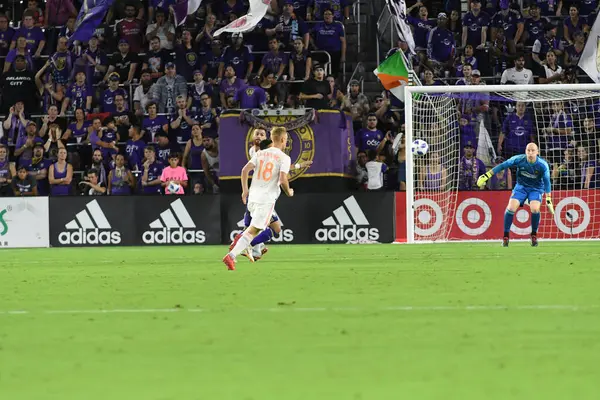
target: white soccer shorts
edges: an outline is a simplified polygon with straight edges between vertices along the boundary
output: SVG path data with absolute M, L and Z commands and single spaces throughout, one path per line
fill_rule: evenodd
M 263 230 L 267 228 L 271 222 L 271 217 L 274 211 L 274 203 L 269 204 L 261 203 L 254 203 L 250 202 L 248 205 L 248 210 L 251 216 L 251 221 L 250 225 L 258 229 Z

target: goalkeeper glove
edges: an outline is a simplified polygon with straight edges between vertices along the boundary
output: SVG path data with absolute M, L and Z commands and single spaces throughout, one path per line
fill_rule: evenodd
M 554 207 L 550 196 L 548 194 L 546 197 L 546 204 L 551 214 L 554 215 L 555 213 Z
M 483 189 L 485 186 L 488 180 L 492 177 L 493 173 L 492 170 L 491 170 L 486 173 L 480 176 L 477 181 L 477 186 L 481 189 Z

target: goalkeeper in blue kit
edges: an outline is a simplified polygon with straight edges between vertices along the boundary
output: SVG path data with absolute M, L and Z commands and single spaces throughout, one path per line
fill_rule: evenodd
M 550 169 L 547 162 L 538 156 L 539 152 L 538 147 L 535 143 L 529 143 L 526 148 L 526 154 L 515 156 L 498 165 L 486 173 L 478 178 L 477 184 L 481 189 L 485 186 L 487 181 L 495 174 L 503 170 L 513 167 L 517 167 L 517 183 L 514 188 L 504 216 L 504 228 L 503 247 L 508 247 L 509 241 L 509 234 L 515 212 L 528 201 L 530 206 L 532 223 L 531 242 L 531 246 L 537 247 L 537 232 L 541 218 L 540 211 L 542 198 L 542 194 L 545 193 L 546 204 L 551 214 L 555 214 L 551 196 Z

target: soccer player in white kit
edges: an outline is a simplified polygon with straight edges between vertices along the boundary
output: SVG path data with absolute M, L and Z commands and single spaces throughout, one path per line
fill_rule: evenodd
M 249 246 L 255 236 L 261 231 L 267 228 L 270 223 L 276 201 L 282 190 L 291 198 L 295 192 L 289 187 L 288 175 L 291 164 L 291 158 L 282 151 L 286 147 L 288 136 L 286 129 L 282 127 L 275 127 L 271 133 L 272 147 L 256 152 L 242 170 L 241 177 L 242 191 L 242 202 L 247 205 L 252 218 L 250 225 L 234 243 L 232 250 L 222 259 L 229 270 L 235 270 L 236 257 Z M 254 170 L 252 183 L 248 191 L 248 177 L 251 170 Z

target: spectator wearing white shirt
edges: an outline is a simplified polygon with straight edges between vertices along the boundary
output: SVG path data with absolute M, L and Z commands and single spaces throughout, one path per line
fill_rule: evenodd
M 561 66 L 557 64 L 557 57 L 553 50 L 549 50 L 546 54 L 546 61 L 543 66 L 545 76 L 539 76 L 539 84 L 558 84 L 562 82 L 560 81 L 563 77 L 563 70 Z
M 505 70 L 502 74 L 501 80 L 501 84 L 505 84 L 509 83 L 521 85 L 530 84 L 534 84 L 533 78 L 533 74 L 530 69 L 524 68 L 525 60 L 523 55 L 519 55 L 515 60 L 515 67 Z
M 167 19 L 166 19 L 164 10 L 160 9 L 156 9 L 156 22 L 148 26 L 146 32 L 146 38 L 147 42 L 150 42 L 152 38 L 156 36 L 160 38 L 160 49 L 172 50 L 175 37 L 175 28 L 173 24 Z
M 367 172 L 367 191 L 378 191 L 383 190 L 384 180 L 383 175 L 387 170 L 387 165 L 379 160 L 380 158 L 374 150 L 370 150 L 367 152 L 369 160 L 365 165 Z
M 133 99 L 133 103 L 136 116 L 140 117 L 144 114 L 144 110 L 146 110 L 146 105 L 153 99 L 152 95 L 154 86 L 150 70 L 143 70 L 141 76 L 140 85 L 135 89 Z

